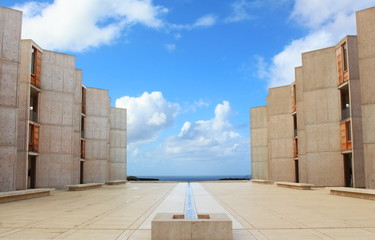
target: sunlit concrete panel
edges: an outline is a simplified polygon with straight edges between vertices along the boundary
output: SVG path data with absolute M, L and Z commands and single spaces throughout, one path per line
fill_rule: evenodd
M 268 125 L 267 117 L 268 113 L 267 111 L 267 107 L 259 107 L 255 108 L 251 108 L 250 116 L 251 122 L 251 163 L 252 175 L 251 173 L 253 179 L 269 179 L 269 170 L 268 165 L 269 167 L 268 139 L 268 134 L 267 123 Z
M 18 139 L 17 135 L 18 127 L 18 92 L 19 82 L 18 78 L 20 58 L 20 44 L 22 17 L 22 12 L 16 10 L 0 7 L 0 91 L 0 124 L 1 122 L 0 133 L 0 192 L 5 191 L 11 191 L 16 189 L 17 149 Z

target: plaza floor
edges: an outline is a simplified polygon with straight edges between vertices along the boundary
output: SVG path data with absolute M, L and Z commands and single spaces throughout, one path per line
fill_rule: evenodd
M 240 240 L 295 240 L 316 240 L 320 239 L 329 240 L 333 239 L 344 240 L 375 240 L 375 201 L 330 195 L 328 190 L 324 188 L 304 191 L 277 187 L 273 185 L 265 185 L 248 182 L 201 182 L 191 184 L 198 213 L 215 213 L 226 212 L 233 219 L 233 240 Z M 0 204 L 0 239 L 45 239 L 136 240 L 151 240 L 151 221 L 156 213 L 183 213 L 186 189 L 187 183 L 128 183 L 124 185 L 108 186 L 98 189 L 78 192 L 54 191 L 52 196 Z

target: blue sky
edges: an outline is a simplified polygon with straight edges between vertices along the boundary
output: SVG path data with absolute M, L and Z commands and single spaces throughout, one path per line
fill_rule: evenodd
M 83 81 L 86 86 L 109 89 L 112 106 L 128 108 L 128 175 L 250 175 L 250 139 L 249 108 L 266 104 L 267 88 L 292 83 L 294 67 L 299 66 L 301 52 L 327 47 L 336 44 L 344 35 L 356 34 L 354 11 L 374 6 L 373 0 L 208 0 L 66 0 L 44 1 L 6 1 L 1 1 L 2 6 L 18 8 L 24 12 L 23 37 L 32 39 L 45 49 L 76 55 L 77 68 L 83 69 Z

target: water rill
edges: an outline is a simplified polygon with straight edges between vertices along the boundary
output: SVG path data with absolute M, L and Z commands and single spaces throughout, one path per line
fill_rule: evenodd
M 185 219 L 187 219 L 191 220 L 198 219 L 197 212 L 195 206 L 194 200 L 191 188 L 190 181 L 187 186 L 186 196 L 185 203 Z

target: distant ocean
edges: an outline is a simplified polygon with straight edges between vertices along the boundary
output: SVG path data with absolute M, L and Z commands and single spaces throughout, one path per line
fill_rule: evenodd
M 155 178 L 160 180 L 161 181 L 184 181 L 188 182 L 193 181 L 214 181 L 225 178 L 240 178 L 251 179 L 251 176 L 249 175 L 221 175 L 217 176 L 138 176 L 136 177 L 143 178 Z

